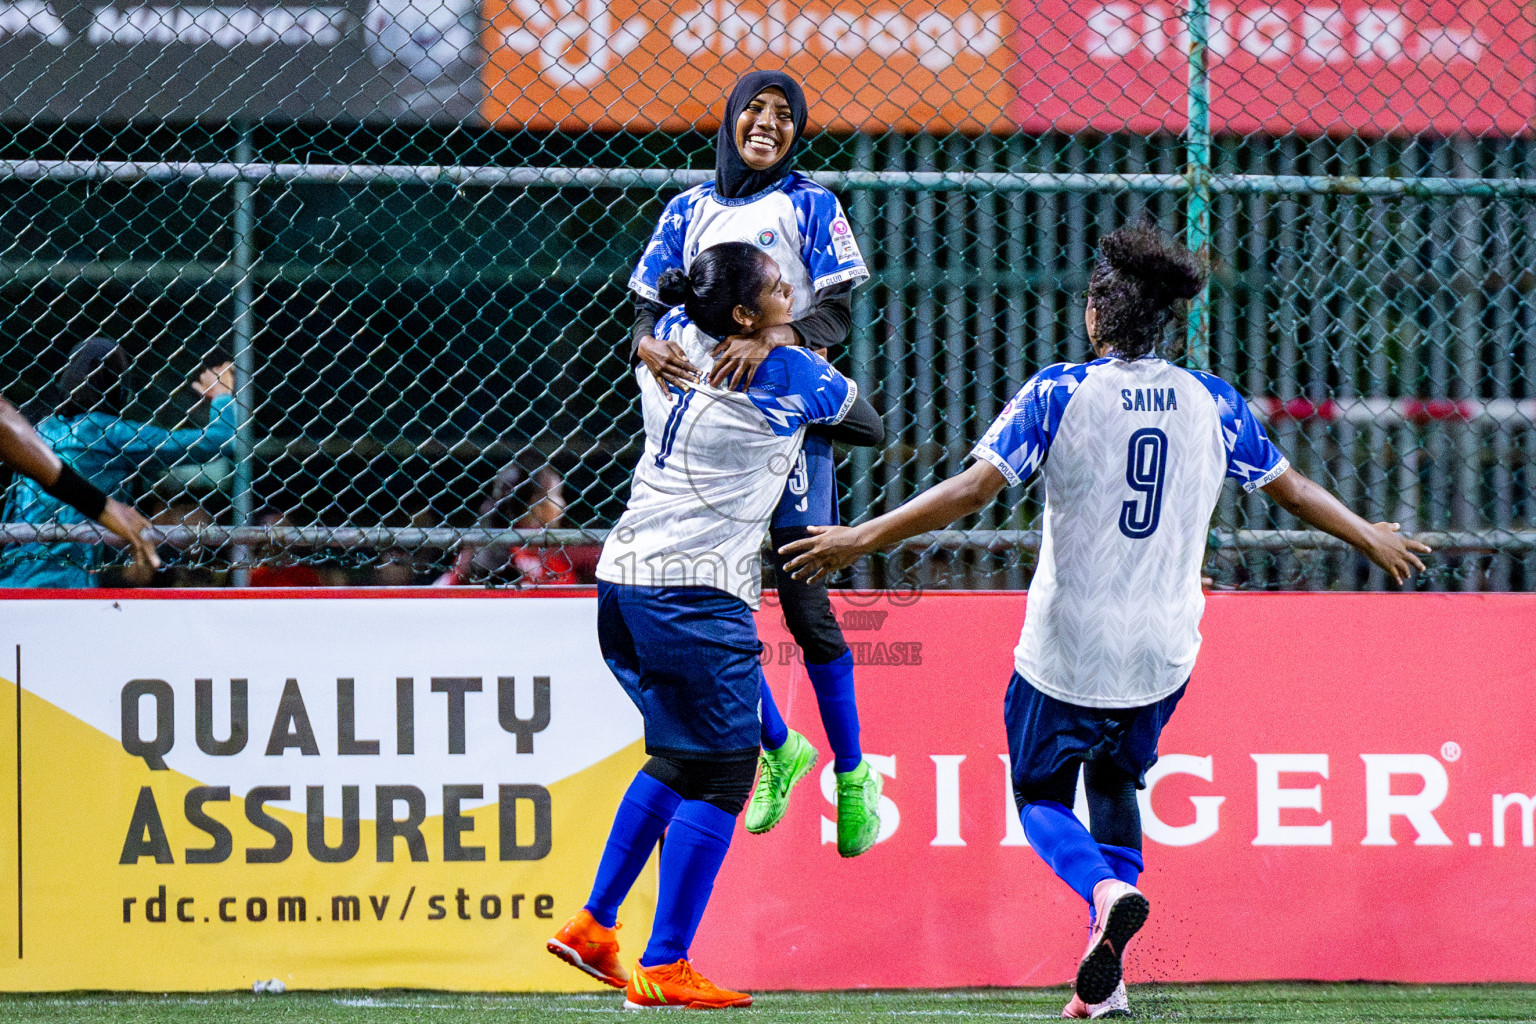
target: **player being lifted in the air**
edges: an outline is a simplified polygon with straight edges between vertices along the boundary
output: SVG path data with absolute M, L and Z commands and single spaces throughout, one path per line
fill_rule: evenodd
M 759 746 L 760 646 L 752 611 L 760 603 L 762 542 L 809 423 L 838 427 L 838 438 L 868 446 L 884 437 L 878 417 L 850 380 L 803 347 L 779 347 L 757 367 L 744 393 L 697 382 L 687 387 L 661 383 L 644 367 L 638 370 L 646 444 L 635 470 L 628 505 L 604 546 L 598 569 L 598 637 L 605 661 L 642 714 L 648 759 L 621 801 L 586 905 L 547 942 L 549 951 L 609 985 L 626 987 L 626 1006 L 715 1008 L 750 1005 L 750 996 L 716 987 L 691 966 L 689 949 L 753 782 Z M 656 323 L 657 335 L 677 345 L 697 367 L 708 369 L 718 340 L 734 332 L 789 322 L 794 292 L 771 257 L 747 242 L 725 242 L 697 254 L 686 274 L 673 267 L 659 281 L 658 295 L 681 305 Z M 650 940 L 632 973 L 619 958 L 617 912 L 664 831 L 657 907 Z
M 662 383 L 684 383 L 696 377 L 698 366 L 654 329 L 666 306 L 655 304 L 658 276 L 670 269 L 688 270 L 697 253 L 721 241 L 746 241 L 772 256 L 795 293 L 791 321 L 736 333 L 714 351 L 710 383 L 731 388 L 741 386 L 775 346 L 800 345 L 824 352 L 845 342 L 851 327 L 850 291 L 869 274 L 843 209 L 833 194 L 793 169 L 808 113 L 801 85 L 780 71 L 752 71 L 741 77 L 728 98 L 716 142 L 716 178 L 674 197 L 667 205 L 629 283 L 636 296 L 635 353 Z M 862 755 L 852 657 L 833 612 L 826 585 L 799 583 L 784 573 L 775 549 L 806 534 L 807 526 L 838 523 L 834 453 L 822 427 L 811 427 L 771 523 L 779 601 L 787 627 L 799 646 L 833 755 L 837 798 L 837 848 L 847 858 L 868 851 L 879 834 L 880 777 Z M 763 690 L 760 776 L 744 821 L 748 832 L 765 833 L 783 819 L 792 786 L 813 768 L 818 752 L 806 738 L 787 727 L 765 682 Z
M 1368 523 L 1288 464 L 1233 387 L 1214 375 L 1178 367 L 1159 356 L 1158 348 L 1204 277 L 1196 257 L 1147 228 L 1129 228 L 1105 236 L 1089 283 L 1085 325 L 1097 357 L 1086 364 L 1055 364 L 1033 375 L 974 447 L 975 464 L 891 512 L 856 527 L 812 529 L 818 535 L 786 546 L 791 572 L 813 580 L 908 537 L 939 529 L 986 506 L 1006 487 L 1042 473 L 1046 496 L 1042 542 L 1004 705 L 1016 803 L 1030 844 L 1060 878 L 1086 901 L 1093 926 L 1064 1017 L 1098 1017 L 1127 1010 L 1120 957 L 1149 914 L 1149 900 L 1135 887 L 1143 865 L 1137 791 L 1157 757 L 1158 736 L 1181 698 L 1198 654 L 1204 599 L 1200 579 L 1209 523 L 1226 476 L 1250 491 L 1261 489 L 1290 513 L 1353 546 L 1400 583 L 1422 565 L 1415 553 L 1430 549 L 1401 535 L 1395 523 Z M 1085 830 L 1071 811 L 1080 767 L 1086 786 L 1091 827 Z

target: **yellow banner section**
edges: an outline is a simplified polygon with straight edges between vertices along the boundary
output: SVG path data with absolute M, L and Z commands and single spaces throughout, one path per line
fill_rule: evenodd
M 5 680 L 0 692 L 0 990 L 207 990 L 243 988 L 270 977 L 299 988 L 394 986 L 481 990 L 572 990 L 598 986 L 544 952 L 544 940 L 583 903 L 619 798 L 645 758 L 639 742 L 547 786 L 490 787 L 482 807 L 463 806 L 476 794 L 444 792 L 445 815 L 420 815 L 422 783 L 393 773 L 370 780 L 363 764 L 354 787 L 312 787 L 334 803 L 317 815 L 271 805 L 280 802 L 305 806 L 308 793 L 271 785 L 238 791 L 173 770 L 155 771 L 113 738 L 53 705 Z M 626 948 L 643 949 L 657 891 L 653 863 L 626 904 Z

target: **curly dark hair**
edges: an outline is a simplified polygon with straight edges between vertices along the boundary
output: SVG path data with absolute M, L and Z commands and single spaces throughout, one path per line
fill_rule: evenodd
M 1112 354 L 1128 361 L 1157 351 L 1172 358 L 1183 352 L 1182 333 L 1168 330 L 1184 324 L 1188 301 L 1199 293 L 1206 275 L 1198 256 L 1162 235 L 1153 225 L 1145 224 L 1123 228 L 1101 238 L 1098 259 L 1089 280 L 1088 295 L 1095 308 L 1097 338 Z

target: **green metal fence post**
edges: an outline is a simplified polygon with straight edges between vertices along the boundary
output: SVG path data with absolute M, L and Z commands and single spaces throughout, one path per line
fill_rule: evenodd
M 1211 146 L 1207 49 L 1209 37 L 1209 0 L 1190 0 L 1187 18 L 1188 30 L 1187 155 L 1186 176 L 1188 180 L 1186 237 L 1188 248 L 1198 253 L 1209 256 L 1211 188 Z M 1187 348 L 1190 365 L 1201 369 L 1210 369 L 1209 326 L 1209 281 L 1192 302 L 1188 323 Z
M 234 212 L 232 258 L 237 277 L 233 288 L 231 313 L 237 424 L 233 489 L 233 518 L 235 527 L 249 526 L 253 510 L 253 459 L 254 437 L 253 422 L 255 358 L 253 344 L 254 325 L 253 284 L 255 205 L 254 186 L 247 180 L 237 178 L 232 187 Z M 233 585 L 242 586 L 249 582 L 248 547 L 237 545 L 234 551 Z M 249 164 L 254 159 L 251 126 L 242 124 L 236 153 L 237 164 Z
M 875 397 L 880 377 L 873 334 L 876 315 L 874 296 L 876 284 L 871 280 L 855 290 L 853 298 L 852 363 L 860 394 L 868 398 Z M 861 515 L 862 511 L 873 508 L 875 451 L 865 447 L 854 447 L 852 451 L 852 486 L 854 515 Z M 870 268 L 876 265 L 875 194 L 869 190 L 860 190 L 852 198 L 854 212 L 853 225 L 864 256 Z M 862 172 L 873 172 L 875 164 L 874 137 L 866 131 L 855 136 L 854 168 Z M 869 559 L 862 559 L 854 567 L 855 586 L 867 590 L 874 585 Z

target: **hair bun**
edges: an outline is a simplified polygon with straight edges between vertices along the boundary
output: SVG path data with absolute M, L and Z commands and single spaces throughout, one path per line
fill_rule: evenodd
M 1116 271 L 1139 280 L 1152 289 L 1175 299 L 1189 299 L 1198 295 L 1203 285 L 1205 275 L 1198 258 L 1183 247 L 1169 245 L 1154 228 L 1143 226 L 1116 231 L 1103 237 L 1100 242 L 1100 251 L 1107 263 Z
M 672 268 L 663 272 L 658 280 L 657 289 L 658 296 L 662 302 L 670 306 L 685 304 L 692 294 L 690 279 L 681 269 Z

